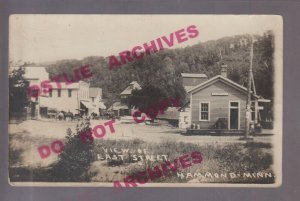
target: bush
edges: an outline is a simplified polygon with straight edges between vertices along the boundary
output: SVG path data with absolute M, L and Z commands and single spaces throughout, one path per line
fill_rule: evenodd
M 90 128 L 90 123 L 89 119 L 85 119 L 76 126 L 76 133 L 72 133 L 71 129 L 69 127 L 67 130 L 66 142 L 65 145 L 64 150 L 59 156 L 59 161 L 54 165 L 53 170 L 53 174 L 55 181 L 59 181 L 59 180 L 63 181 L 82 182 L 88 182 L 90 179 L 89 171 L 88 170 L 92 161 L 93 157 L 92 156 L 92 152 L 94 148 L 94 143 L 89 141 L 84 143 L 81 141 L 80 134 L 81 132 L 86 131 Z

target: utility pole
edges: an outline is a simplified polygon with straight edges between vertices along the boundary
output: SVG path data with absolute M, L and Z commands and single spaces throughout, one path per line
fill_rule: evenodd
M 250 63 L 248 75 L 248 89 L 247 87 L 248 93 L 247 99 L 246 112 L 246 123 L 245 138 L 246 140 L 249 136 L 250 131 L 250 127 L 251 109 L 251 90 L 252 78 L 252 74 L 253 56 L 253 44 L 254 40 L 252 36 L 251 40 L 250 55 Z

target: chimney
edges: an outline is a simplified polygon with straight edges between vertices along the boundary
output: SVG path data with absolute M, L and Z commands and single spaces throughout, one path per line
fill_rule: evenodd
M 221 76 L 225 77 L 226 79 L 227 77 L 227 65 L 223 63 L 221 65 Z

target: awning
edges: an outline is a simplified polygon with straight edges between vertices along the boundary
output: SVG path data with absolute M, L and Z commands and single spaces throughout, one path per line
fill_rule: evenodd
M 129 109 L 128 106 L 124 105 L 120 106 L 113 106 L 112 108 L 112 106 L 108 109 L 109 111 L 114 110 L 128 109 Z
M 127 105 L 125 105 L 120 102 L 116 102 L 108 109 L 109 111 L 113 110 L 128 109 L 129 109 Z
M 99 104 L 99 108 L 102 109 L 106 109 L 106 107 L 103 102 L 100 102 Z
M 85 107 L 90 108 L 94 108 L 94 107 L 91 103 L 82 101 L 80 101 Z

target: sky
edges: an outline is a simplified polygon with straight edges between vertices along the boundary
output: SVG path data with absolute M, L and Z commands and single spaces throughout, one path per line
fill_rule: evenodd
M 198 37 L 191 39 L 180 44 L 175 45 L 171 48 L 191 46 L 198 43 L 221 38 L 227 36 L 231 36 L 243 34 L 262 34 L 268 30 L 272 30 L 277 34 L 283 34 L 278 31 L 282 29 L 282 20 L 280 16 L 269 15 L 48 15 L 31 15 L 11 15 L 9 23 L 9 60 L 16 62 L 20 60 L 24 62 L 33 62 L 37 63 L 54 61 L 64 59 L 80 59 L 90 56 L 105 56 L 116 55 L 120 52 L 126 50 L 131 50 L 134 46 L 143 44 L 162 36 L 167 36 L 171 33 L 191 25 L 196 25 L 200 33 Z

